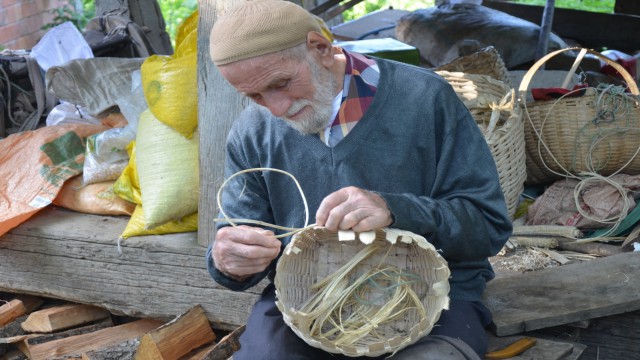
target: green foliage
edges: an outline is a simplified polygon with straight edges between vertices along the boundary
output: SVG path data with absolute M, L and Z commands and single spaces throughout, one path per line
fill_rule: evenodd
M 93 0 L 82 0 L 82 9 L 78 9 L 69 4 L 66 4 L 61 7 L 55 8 L 50 11 L 54 16 L 53 20 L 41 27 L 46 30 L 66 22 L 70 21 L 81 31 L 92 17 L 93 18 L 95 11 L 95 5 Z
M 406 10 L 411 11 L 422 8 L 427 8 L 435 5 L 435 0 L 366 0 L 357 4 L 357 5 L 343 13 L 343 17 L 344 21 L 348 21 L 359 18 L 367 14 L 381 9 L 390 8 Z
M 614 11 L 615 0 L 556 0 L 555 5 L 556 8 L 562 8 L 595 12 L 606 13 L 613 13 Z M 531 5 L 545 6 L 547 0 L 513 0 L 513 2 Z
M 73 23 L 78 29 L 83 29 L 86 24 L 88 19 L 84 17 L 82 13 L 79 12 L 74 8 L 69 5 L 64 5 L 61 7 L 55 8 L 50 11 L 54 16 L 53 20 L 42 27 L 43 31 L 49 29 L 61 24 L 69 21 Z
M 177 29 L 182 22 L 198 8 L 198 0 L 158 0 L 166 25 L 166 30 L 170 36 L 172 44 L 175 49 L 175 40 Z

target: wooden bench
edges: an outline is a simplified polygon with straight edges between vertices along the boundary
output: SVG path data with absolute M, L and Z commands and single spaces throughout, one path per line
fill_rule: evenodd
M 196 233 L 189 233 L 138 237 L 122 240 L 119 249 L 117 240 L 128 221 L 128 217 L 113 217 L 82 214 L 50 206 L 0 238 L 0 291 L 44 296 L 103 307 L 115 314 L 169 320 L 198 304 L 202 306 L 213 327 L 223 330 L 233 330 L 244 324 L 250 308 L 265 284 L 261 284 L 245 292 L 234 292 L 215 284 L 206 270 L 204 246 L 198 245 Z M 637 345 L 640 341 L 640 253 L 625 253 L 591 261 L 528 273 L 499 277 L 489 283 L 484 300 L 494 314 L 494 345 L 499 346 L 524 334 L 538 336 L 545 339 L 523 359 L 540 357 L 540 350 L 564 355 L 556 359 L 568 359 L 572 349 L 581 353 L 584 347 L 563 346 L 553 339 L 587 344 L 585 354 L 599 351 L 601 358 L 632 358 L 637 355 Z M 563 339 L 557 332 L 575 335 Z M 591 325 L 585 328 L 577 327 L 586 321 Z M 549 353 L 542 358 L 553 360 Z

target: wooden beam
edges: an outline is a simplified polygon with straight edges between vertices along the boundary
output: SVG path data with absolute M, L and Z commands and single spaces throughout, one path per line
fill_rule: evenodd
M 199 154 L 200 164 L 200 184 L 198 238 L 198 243 L 204 247 L 214 241 L 215 233 L 215 225 L 213 221 L 217 216 L 218 211 L 216 201 L 217 192 L 224 179 L 224 167 L 226 138 L 232 123 L 248 102 L 222 77 L 210 59 L 209 50 L 209 36 L 213 24 L 219 15 L 224 13 L 233 6 L 240 4 L 243 0 L 215 0 L 200 2 L 200 15 L 198 28 L 198 123 L 200 138 Z
M 195 349 L 214 341 L 216 337 L 211 328 L 208 320 L 201 306 L 197 305 L 192 308 L 172 321 L 144 335 L 141 340 L 135 356 L 135 360 L 169 360 L 178 359 Z
M 214 329 L 233 330 L 245 323 L 250 309 L 267 282 L 244 292 L 231 291 L 214 282 L 206 268 L 204 248 L 196 244 L 196 233 L 189 233 L 136 237 L 121 241 L 121 252 L 118 251 L 117 240 L 130 218 L 82 214 L 55 207 L 48 207 L 0 238 L 0 291 L 38 295 L 102 307 L 117 315 L 125 315 L 143 318 L 155 318 L 169 321 L 196 304 L 201 304 Z
M 24 330 L 28 332 L 32 332 L 47 333 L 61 330 L 107 318 L 111 315 L 109 311 L 98 307 L 80 304 L 67 304 L 37 311 L 32 313 L 21 325 Z
M 511 335 L 533 330 L 589 319 L 632 311 L 640 309 L 640 259 L 637 253 L 624 253 L 584 262 L 536 271 L 514 276 L 497 278 L 489 282 L 483 300 L 493 313 L 494 332 L 499 336 Z

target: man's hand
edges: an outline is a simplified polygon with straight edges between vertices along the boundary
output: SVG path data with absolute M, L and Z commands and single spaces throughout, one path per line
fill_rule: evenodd
M 222 228 L 217 232 L 215 241 L 213 245 L 212 256 L 217 269 L 236 280 L 241 281 L 256 273 L 263 271 L 268 267 L 272 260 L 276 258 L 280 251 L 281 242 L 275 237 L 273 232 L 261 228 L 241 225 L 236 227 L 229 226 Z
M 378 194 L 355 187 L 345 187 L 327 196 L 322 202 L 316 214 L 316 225 L 323 226 L 332 231 L 343 230 L 352 230 L 358 232 L 368 231 L 389 226 L 393 222 L 391 213 L 384 199 Z

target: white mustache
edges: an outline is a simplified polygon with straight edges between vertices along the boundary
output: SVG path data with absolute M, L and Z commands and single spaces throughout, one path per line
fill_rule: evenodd
M 299 112 L 300 110 L 306 106 L 311 104 L 311 102 L 307 100 L 300 100 L 293 103 L 287 112 L 286 117 L 289 118 L 293 116 Z

